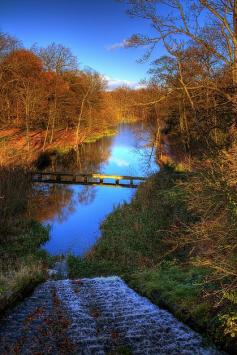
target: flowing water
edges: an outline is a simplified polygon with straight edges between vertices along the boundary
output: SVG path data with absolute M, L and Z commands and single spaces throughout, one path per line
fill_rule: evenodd
M 81 256 L 88 252 L 100 236 L 100 224 L 111 211 L 117 206 L 125 202 L 129 202 L 137 189 L 113 187 L 99 186 L 65 185 L 53 184 L 42 184 L 36 186 L 35 203 L 37 207 L 36 214 L 38 220 L 50 226 L 50 239 L 44 247 L 50 254 L 54 255 L 70 253 Z M 130 125 L 123 125 L 118 128 L 117 134 L 111 137 L 105 137 L 93 143 L 88 143 L 81 146 L 78 155 L 73 151 L 52 159 L 51 166 L 44 170 L 75 172 L 101 173 L 115 175 L 147 176 L 158 169 L 154 156 L 151 143 L 152 139 L 152 132 L 146 124 L 142 123 Z
M 32 296 L 28 297 L 0 320 L 0 354 L 11 354 L 51 353 L 96 354 L 121 353 L 146 354 L 180 354 L 215 355 L 220 354 L 215 348 L 204 346 L 202 337 L 180 322 L 169 313 L 152 304 L 149 300 L 140 296 L 126 285 L 119 277 L 72 280 L 67 279 L 55 281 L 49 280 L 36 288 Z M 136 189 L 114 187 L 49 184 L 36 184 L 33 205 L 37 207 L 36 215 L 40 221 L 51 226 L 51 238 L 44 247 L 51 255 L 70 252 L 76 255 L 83 255 L 93 246 L 100 235 L 99 227 L 104 218 L 119 204 L 130 201 Z M 108 174 L 146 176 L 159 169 L 153 157 L 151 145 L 151 131 L 142 124 L 130 126 L 121 126 L 114 137 L 106 137 L 96 142 L 81 146 L 79 154 L 72 151 L 67 154 L 52 156 L 47 170 L 75 172 L 100 172 Z

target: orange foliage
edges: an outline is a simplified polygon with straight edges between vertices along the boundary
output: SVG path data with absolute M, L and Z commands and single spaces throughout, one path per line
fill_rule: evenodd
M 39 57 L 38 57 L 33 53 L 28 50 L 23 49 L 12 52 L 3 62 L 3 66 L 4 65 L 10 66 L 15 72 L 17 72 L 25 77 L 33 77 L 37 74 L 41 73 L 43 69 L 43 65 L 42 62 Z

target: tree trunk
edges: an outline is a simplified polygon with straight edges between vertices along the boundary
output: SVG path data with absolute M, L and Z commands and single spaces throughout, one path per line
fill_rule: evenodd
M 75 148 L 77 148 L 79 141 L 79 134 L 81 123 L 82 116 L 83 114 L 84 106 L 86 102 L 86 100 L 90 92 L 90 87 L 89 87 L 83 98 L 81 103 L 80 112 L 78 117 L 78 121 L 76 131 L 76 137 L 75 144 Z
M 51 116 L 51 108 L 49 111 L 49 114 L 47 126 L 45 136 L 42 150 L 44 151 L 45 149 L 46 144 L 48 135 L 49 128 L 50 124 Z
M 30 151 L 30 144 L 29 129 L 29 110 L 30 112 L 29 107 L 28 101 L 27 99 L 25 110 L 25 117 L 26 131 L 26 135 L 27 149 L 29 153 Z
M 235 0 L 234 3 L 233 20 L 235 38 L 234 45 L 234 57 L 233 74 L 233 83 L 236 88 L 237 86 L 237 0 Z
M 54 134 L 55 123 L 57 111 L 57 99 L 55 96 L 54 105 L 54 106 L 52 114 L 52 124 L 51 131 L 50 144 L 54 143 L 53 142 Z
M 76 149 L 78 147 L 79 139 L 79 133 L 81 122 L 83 111 L 85 100 L 86 98 L 84 97 L 81 104 L 80 115 L 79 113 L 77 126 L 76 133 L 76 138 L 75 145 Z

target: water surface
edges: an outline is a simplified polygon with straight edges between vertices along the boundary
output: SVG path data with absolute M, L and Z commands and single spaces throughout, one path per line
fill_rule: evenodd
M 111 211 L 117 206 L 125 202 L 129 202 L 137 189 L 113 187 L 48 184 L 41 184 L 36 187 L 36 192 L 35 199 L 38 207 L 36 213 L 38 220 L 50 226 L 50 240 L 46 243 L 44 247 L 50 254 L 54 255 L 70 253 L 81 256 L 90 250 L 100 236 L 100 224 Z M 153 150 L 150 143 L 152 139 L 151 132 L 145 124 L 135 124 L 133 125 L 124 125 L 119 128 L 117 134 L 112 137 L 105 137 L 94 143 L 90 143 L 81 145 L 79 155 L 72 151 L 66 156 L 60 157 L 53 161 L 51 169 L 55 171 L 80 172 L 100 172 L 106 174 L 111 174 L 139 176 L 146 176 L 158 169 L 153 154 Z

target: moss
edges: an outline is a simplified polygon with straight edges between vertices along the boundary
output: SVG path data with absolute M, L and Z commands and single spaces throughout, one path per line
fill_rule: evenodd
M 173 262 L 168 262 L 163 264 L 158 268 L 142 272 L 138 272 L 130 276 L 129 280 L 129 284 L 140 292 L 151 298 L 157 303 L 166 304 L 179 318 L 196 319 L 199 326 L 202 327 L 206 324 L 210 315 L 211 308 L 211 304 L 201 299 L 202 290 L 204 285 L 205 276 L 209 273 L 209 270 L 205 268 L 183 267 Z

